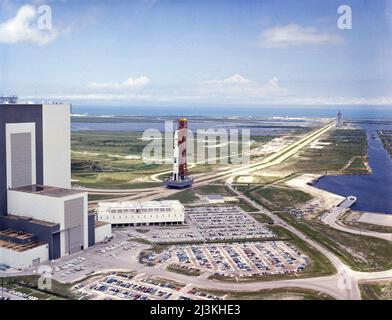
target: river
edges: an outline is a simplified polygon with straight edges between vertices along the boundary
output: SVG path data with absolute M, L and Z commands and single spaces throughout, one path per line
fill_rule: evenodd
M 377 134 L 377 130 L 392 130 L 392 124 L 380 124 L 362 123 L 357 126 L 366 130 L 367 135 L 368 147 L 369 165 L 372 170 L 372 174 L 362 175 L 352 175 L 326 176 L 320 179 L 314 186 L 343 196 L 355 195 L 358 199 L 352 208 L 354 210 L 392 214 L 392 160 L 388 152 L 384 149 L 382 141 Z

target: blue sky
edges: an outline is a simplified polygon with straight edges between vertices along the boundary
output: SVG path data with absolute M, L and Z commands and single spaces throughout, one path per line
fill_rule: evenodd
M 319 0 L 203 1 L 136 0 L 132 1 L 14 1 L 0 0 L 0 94 L 15 93 L 27 100 L 59 100 L 82 104 L 147 105 L 219 105 L 320 104 L 392 104 L 391 0 Z M 341 30 L 337 28 L 338 8 L 342 3 L 352 8 L 352 30 Z M 37 10 L 42 5 L 48 5 L 52 12 L 52 29 L 44 30 L 37 27 L 40 14 Z

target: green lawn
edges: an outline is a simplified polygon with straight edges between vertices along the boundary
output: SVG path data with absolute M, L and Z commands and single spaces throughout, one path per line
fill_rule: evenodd
M 319 140 L 321 144 L 321 148 L 312 148 L 308 146 L 299 152 L 296 156 L 281 164 L 275 167 L 276 170 L 286 171 L 296 173 L 335 174 L 364 174 L 368 173 L 367 169 L 363 162 L 366 161 L 367 151 L 367 140 L 365 130 L 359 129 L 337 129 L 332 131 L 323 138 Z M 341 170 L 355 157 L 360 157 L 360 160 L 355 160 L 352 165 L 345 169 L 343 173 Z
M 169 265 L 167 268 L 167 270 L 173 272 L 189 276 L 200 276 L 201 274 L 202 273 L 198 270 L 190 270 L 178 267 L 174 265 Z
M 188 190 L 181 191 L 162 199 L 163 200 L 179 200 L 181 203 L 185 204 L 189 204 L 198 200 L 200 199 L 195 195 L 195 191 L 192 189 L 186 189 Z
M 361 299 L 364 300 L 392 300 L 392 281 L 381 281 L 379 282 L 367 282 L 369 283 L 364 282 L 360 283 L 359 286 L 361 293 Z
M 263 185 L 252 186 L 244 185 L 237 185 L 238 189 L 243 192 L 247 196 L 257 201 L 264 206 L 273 210 L 278 209 L 289 208 L 296 207 L 305 203 L 311 200 L 312 196 L 299 190 L 298 190 L 284 186 L 274 185 L 263 186 Z
M 224 196 L 236 196 L 228 188 L 223 185 L 219 185 L 213 184 L 215 185 L 205 185 L 200 187 L 188 189 L 176 193 L 165 198 L 165 200 L 178 200 L 185 204 L 190 204 L 201 199 L 195 195 L 197 194 L 202 196 L 214 194 L 218 194 Z M 244 206 L 244 210 L 249 210 L 253 209 L 247 203 L 241 202 L 240 205 Z M 207 201 L 206 204 L 207 206 Z
M 317 221 L 312 221 L 298 220 L 287 214 L 276 212 L 280 217 L 288 222 L 311 238 L 315 240 L 333 252 L 338 256 L 346 263 L 355 270 L 369 272 L 387 270 L 392 268 L 392 247 L 389 241 L 372 237 L 355 235 L 337 230 L 321 223 Z
M 197 290 L 207 292 L 207 293 L 223 297 L 224 295 L 226 299 L 239 300 L 300 300 L 334 300 L 334 298 L 324 293 L 311 290 L 307 289 L 298 288 L 292 287 L 294 288 L 287 288 L 271 289 L 261 290 L 253 292 L 239 292 L 231 291 L 227 292 L 221 291 L 197 289 Z
M 78 297 L 71 292 L 71 285 L 67 284 L 62 284 L 52 279 L 52 289 L 44 291 L 38 288 L 38 281 L 39 275 L 35 276 L 20 276 L 4 278 L 4 287 L 7 288 L 16 290 L 22 293 L 25 293 L 40 299 L 49 300 L 54 300 L 75 299 Z
M 172 170 L 172 164 L 147 164 L 143 162 L 142 156 L 143 148 L 152 141 L 142 140 L 142 132 L 104 131 L 79 131 L 71 133 L 72 163 L 71 161 L 73 184 L 94 188 L 114 188 L 118 189 L 125 188 L 129 189 L 133 188 L 152 187 L 161 183 L 149 183 L 149 177 L 153 174 Z M 218 159 L 218 164 L 199 164 L 189 170 L 191 174 L 211 172 L 223 166 Z M 273 136 L 268 136 L 264 137 L 252 137 L 252 148 L 258 147 L 274 138 Z M 215 150 L 216 157 L 220 157 L 220 149 L 218 146 Z M 168 155 L 162 155 L 166 158 L 171 158 L 172 154 Z M 169 175 L 165 175 L 159 178 L 164 178 Z M 197 154 L 193 156 L 197 160 Z M 232 167 L 228 163 L 227 168 Z M 211 151 L 210 147 L 205 149 Z
M 380 130 L 379 129 L 378 134 L 383 143 L 384 148 L 385 148 L 392 158 L 392 130 Z

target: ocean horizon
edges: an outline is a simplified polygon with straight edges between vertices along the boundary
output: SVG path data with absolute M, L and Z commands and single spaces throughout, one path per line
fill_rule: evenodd
M 324 106 L 227 106 L 229 107 L 219 106 L 215 107 L 211 106 L 117 106 L 92 105 L 72 105 L 72 114 L 79 114 L 117 116 L 186 116 L 227 117 L 231 116 L 248 117 L 335 117 L 338 112 L 341 111 L 345 119 L 351 119 L 355 120 L 360 119 L 392 119 L 392 106 L 347 105 L 341 106 L 338 105 Z

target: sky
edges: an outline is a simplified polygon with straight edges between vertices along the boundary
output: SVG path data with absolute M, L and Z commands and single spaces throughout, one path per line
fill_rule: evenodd
M 246 0 L 182 1 L 168 0 L 100 1 L 96 0 L 22 1 L 0 0 L 0 94 L 15 94 L 28 101 L 60 101 L 86 105 L 194 106 L 257 105 L 392 105 L 392 1 L 384 0 Z M 352 13 L 351 29 L 338 28 L 338 21 L 343 15 L 347 18 L 344 24 L 348 28 L 347 6 L 344 12 L 337 12 L 341 5 L 347 5 Z

